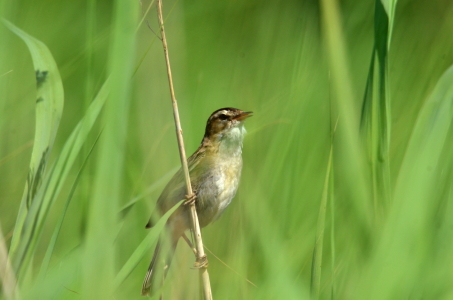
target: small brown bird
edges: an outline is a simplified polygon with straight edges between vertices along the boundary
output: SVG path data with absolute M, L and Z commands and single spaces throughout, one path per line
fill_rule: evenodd
M 236 194 L 241 174 L 242 164 L 242 149 L 243 139 L 246 132 L 243 123 L 246 118 L 250 117 L 252 112 L 245 112 L 239 109 L 229 107 L 220 109 L 212 113 L 207 122 L 205 133 L 200 146 L 195 153 L 188 158 L 188 164 L 192 187 L 196 197 L 195 204 L 199 221 L 200 227 L 204 227 L 218 219 Z M 165 278 L 179 239 L 190 226 L 189 206 L 182 205 L 171 215 L 166 224 L 166 230 L 162 233 L 156 246 L 152 260 L 142 286 L 142 296 L 149 295 L 157 278 L 156 271 L 163 272 L 161 279 Z M 177 203 L 186 197 L 186 189 L 183 171 L 180 169 L 165 187 L 157 202 L 157 210 L 159 217 L 163 215 Z M 162 253 L 164 257 L 164 264 L 161 268 L 157 267 Z M 145 228 L 153 227 L 152 217 Z

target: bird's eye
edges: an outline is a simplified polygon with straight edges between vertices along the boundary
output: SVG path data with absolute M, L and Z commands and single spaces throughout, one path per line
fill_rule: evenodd
M 220 120 L 227 120 L 228 118 L 228 116 L 224 114 L 221 114 L 219 117 Z

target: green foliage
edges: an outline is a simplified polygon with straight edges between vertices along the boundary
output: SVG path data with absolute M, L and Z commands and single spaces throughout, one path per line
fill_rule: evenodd
M 121 269 L 115 277 L 114 283 L 114 287 L 118 288 L 132 271 L 139 263 L 142 259 L 148 252 L 152 250 L 152 246 L 156 243 L 160 233 L 163 229 L 167 220 L 174 211 L 181 205 L 184 200 L 182 200 L 178 203 L 163 216 L 157 223 L 144 239 L 138 246 L 128 260 L 122 267 Z
M 115 250 L 112 246 L 116 237 L 118 222 L 118 215 L 122 177 L 124 166 L 124 152 L 127 135 L 127 125 L 131 100 L 130 92 L 135 50 L 135 31 L 138 7 L 135 3 L 116 1 L 114 6 L 113 33 L 112 41 L 109 50 L 109 58 L 108 62 L 111 84 L 111 92 L 104 116 L 105 128 L 101 138 L 95 166 L 95 176 L 93 186 L 93 192 L 90 196 L 84 254 L 82 291 L 85 299 L 102 299 L 111 297 L 114 287 L 113 282 L 114 276 Z
M 228 105 L 255 112 L 246 122 L 248 133 L 244 142 L 244 169 L 238 194 L 219 221 L 202 230 L 205 244 L 216 256 L 208 253 L 213 299 L 449 299 L 453 296 L 451 263 L 453 216 L 452 193 L 453 45 L 451 40 L 453 4 L 446 0 L 432 2 L 396 1 L 239 1 L 184 2 L 173 0 L 164 3 L 164 16 L 175 85 L 187 152 L 190 156 L 200 142 L 207 117 L 214 110 Z M 10 21 L 0 26 L 0 173 L 0 222 L 19 283 L 20 299 L 141 299 L 140 290 L 156 239 L 168 215 L 150 231 L 144 229 L 160 191 L 179 165 L 163 52 L 155 32 L 159 32 L 153 3 L 128 1 L 24 1 L 20 2 L 0 1 L 0 16 Z M 163 290 L 166 299 L 199 299 L 198 272 L 191 269 L 194 259 L 191 250 L 181 241 Z M 65 106 L 62 110 L 64 86 Z
M 432 232 L 426 230 L 433 227 L 433 217 L 442 202 L 448 200 L 449 194 L 437 189 L 448 182 L 439 182 L 442 172 L 450 172 L 451 165 L 446 165 L 446 161 L 438 159 L 445 153 L 451 153 L 452 149 L 450 130 L 453 118 L 453 89 L 451 83 L 453 79 L 453 65 L 443 75 L 439 80 L 434 90 L 420 112 L 415 125 L 395 187 L 395 199 L 387 220 L 382 236 L 370 261 L 370 273 L 368 278 L 364 280 L 365 287 L 362 294 L 368 293 L 371 299 L 391 298 L 395 295 L 404 295 L 412 292 L 417 285 L 420 277 L 434 267 L 419 262 L 431 262 L 433 254 L 437 252 L 437 246 L 430 243 L 422 243 L 430 240 Z M 370 276 L 374 283 L 370 285 Z M 444 223 L 440 218 L 437 222 Z M 432 202 L 438 203 L 433 207 Z M 383 263 L 386 268 L 381 268 Z
M 34 145 L 28 174 L 15 227 L 10 251 L 11 255 L 10 259 L 15 272 L 20 276 L 23 269 L 28 263 L 34 250 L 35 245 L 40 236 L 43 217 L 46 213 L 43 192 L 47 187 L 48 181 L 45 173 L 49 157 L 61 118 L 64 99 L 63 86 L 57 66 L 49 50 L 45 44 L 27 34 L 4 19 L 3 23 L 26 43 L 32 57 L 36 80 L 36 119 Z
M 318 299 L 320 292 L 320 287 L 322 272 L 323 243 L 325 234 L 325 221 L 327 209 L 327 205 L 329 196 L 329 190 L 332 196 L 333 192 L 330 188 L 330 181 L 332 178 L 331 174 L 332 172 L 332 158 L 333 150 L 331 146 L 329 157 L 325 181 L 319 211 L 315 244 L 313 254 L 312 266 L 311 275 L 311 291 L 314 299 Z
M 379 0 L 375 0 L 374 31 L 374 43 L 364 98 L 362 107 L 361 122 L 362 137 L 365 143 L 365 147 L 368 153 L 368 159 L 371 170 L 374 210 L 375 214 L 378 218 L 382 215 L 384 208 L 390 201 L 391 194 L 390 181 L 390 164 L 389 150 L 391 127 L 391 116 L 389 91 L 388 52 L 390 47 L 391 33 L 391 25 L 393 21 L 393 16 L 389 12 L 389 8 L 385 9 L 383 3 Z

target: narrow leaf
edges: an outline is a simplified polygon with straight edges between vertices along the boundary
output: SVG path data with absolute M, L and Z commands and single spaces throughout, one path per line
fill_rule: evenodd
M 49 155 L 54 143 L 62 113 L 64 100 L 64 95 L 62 81 L 55 61 L 51 53 L 45 44 L 24 32 L 5 19 L 2 22 L 26 43 L 32 57 L 36 78 L 37 91 L 36 100 L 36 122 L 34 144 L 31 158 L 29 171 L 22 198 L 19 213 L 17 218 L 10 250 L 14 269 L 18 272 L 20 257 L 17 257 L 17 251 L 23 232 L 23 227 L 30 207 L 42 185 L 46 167 L 47 167 Z
M 387 14 L 389 19 L 389 46 L 392 34 L 393 29 L 394 19 L 396 8 L 397 0 L 380 0 Z
M 114 287 L 118 288 L 119 286 L 127 277 L 138 264 L 143 257 L 150 251 L 151 247 L 155 242 L 157 240 L 160 233 L 165 225 L 167 220 L 171 215 L 181 204 L 185 200 L 181 200 L 171 209 L 162 217 L 158 221 L 145 238 L 136 249 L 125 264 L 123 266 L 116 276 L 114 282 Z
M 371 168 L 371 174 L 373 189 L 373 199 L 375 215 L 381 215 L 385 206 L 389 203 L 391 191 L 390 184 L 390 173 L 389 150 L 391 127 L 391 121 L 390 100 L 388 86 L 388 51 L 390 42 L 389 21 L 389 17 L 380 0 L 375 0 L 374 33 L 374 43 L 363 102 L 362 106 L 361 123 L 362 139 L 368 151 L 368 158 Z
M 39 277 L 43 279 L 47 271 L 54 248 L 62 226 L 64 220 L 66 215 L 67 210 L 74 194 L 76 188 L 80 179 L 80 177 L 93 150 L 99 139 L 100 135 L 99 134 L 84 160 L 77 174 L 68 196 L 65 203 L 63 210 L 57 223 L 55 227 L 54 232 L 49 243 L 49 245 L 41 265 Z
M 325 222 L 327 206 L 327 201 L 329 197 L 329 189 L 331 176 L 333 149 L 331 145 L 327 167 L 326 175 L 324 185 L 318 217 L 316 236 L 315 244 L 313 252 L 312 268 L 311 285 L 311 292 L 314 299 L 319 299 L 320 290 L 321 282 L 322 264 L 323 244 L 325 229 Z
M 20 271 L 24 264 L 26 266 L 30 258 L 34 251 L 36 244 L 40 237 L 47 214 L 57 197 L 84 143 L 106 100 L 109 90 L 109 80 L 107 80 L 90 106 L 84 117 L 75 128 L 66 142 L 51 171 L 46 176 L 43 186 L 32 205 L 26 219 L 22 237 L 17 248 L 17 254 L 13 257 L 16 261 L 17 269 Z
M 432 211 L 438 205 L 434 204 L 437 186 L 438 174 L 444 164 L 441 154 L 448 140 L 448 134 L 453 118 L 453 66 L 451 66 L 439 80 L 433 92 L 420 112 L 409 143 L 397 181 L 392 208 L 378 248 L 374 256 L 361 290 L 362 296 L 367 295 L 368 299 L 388 299 L 396 295 L 408 295 L 413 292 L 411 287 L 417 286 L 422 265 L 413 263 L 427 260 L 429 244 L 421 242 L 423 238 L 432 239 L 429 233 Z

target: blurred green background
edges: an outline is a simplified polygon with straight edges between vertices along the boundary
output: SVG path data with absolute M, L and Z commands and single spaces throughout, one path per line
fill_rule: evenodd
M 164 1 L 165 26 L 187 154 L 193 153 L 199 145 L 209 113 L 227 105 L 255 112 L 246 123 L 248 134 L 244 142 L 244 166 L 239 192 L 220 220 L 203 230 L 214 299 L 453 299 L 453 216 L 451 188 L 452 179 L 452 75 L 440 78 L 453 62 L 453 3 L 449 1 L 382 1 L 396 4 L 386 74 L 389 133 L 389 145 L 383 156 L 367 156 L 367 139 L 360 135 L 359 120 L 369 116 L 362 109 L 374 41 L 383 37 L 375 34 L 375 1 L 197 1 L 168 1 Z M 0 1 L 0 15 L 47 46 L 57 64 L 64 88 L 64 110 L 46 171 L 49 175 L 65 144 L 107 78 L 112 73 L 108 103 L 91 130 L 49 210 L 30 259 L 19 279 L 19 291 L 22 299 L 140 299 L 140 287 L 155 245 L 151 244 L 127 277 L 119 283 L 112 281 L 148 233 L 144 228 L 163 186 L 180 164 L 176 143 L 166 71 L 154 4 L 145 16 L 150 1 L 124 1 L 8 1 Z M 34 65 L 25 43 L 5 26 L 0 24 L 0 222 L 7 248 L 11 243 L 34 143 L 36 89 Z M 190 269 L 194 260 L 189 248 L 180 242 L 164 291 L 166 299 L 199 299 L 197 271 Z M 383 199 L 375 186 L 373 166 L 384 161 L 388 163 L 389 198 Z M 46 275 L 38 276 L 53 233 L 68 204 Z M 335 73 L 335 63 L 344 59 L 347 65 Z M 329 30 L 336 32 L 340 45 L 328 36 Z M 120 26 L 123 19 L 133 25 L 128 30 Z M 126 15 L 121 5 L 134 6 Z M 331 7 L 339 22 L 326 13 Z M 87 162 L 76 183 L 77 175 L 87 157 Z M 144 15 L 146 21 L 132 35 Z M 67 202 L 71 188 L 75 187 L 71 202 Z M 100 140 L 88 154 L 101 131 Z M 112 200 L 105 191 L 115 191 Z M 432 94 L 437 84 L 442 91 Z M 329 164 L 331 146 L 334 154 Z

